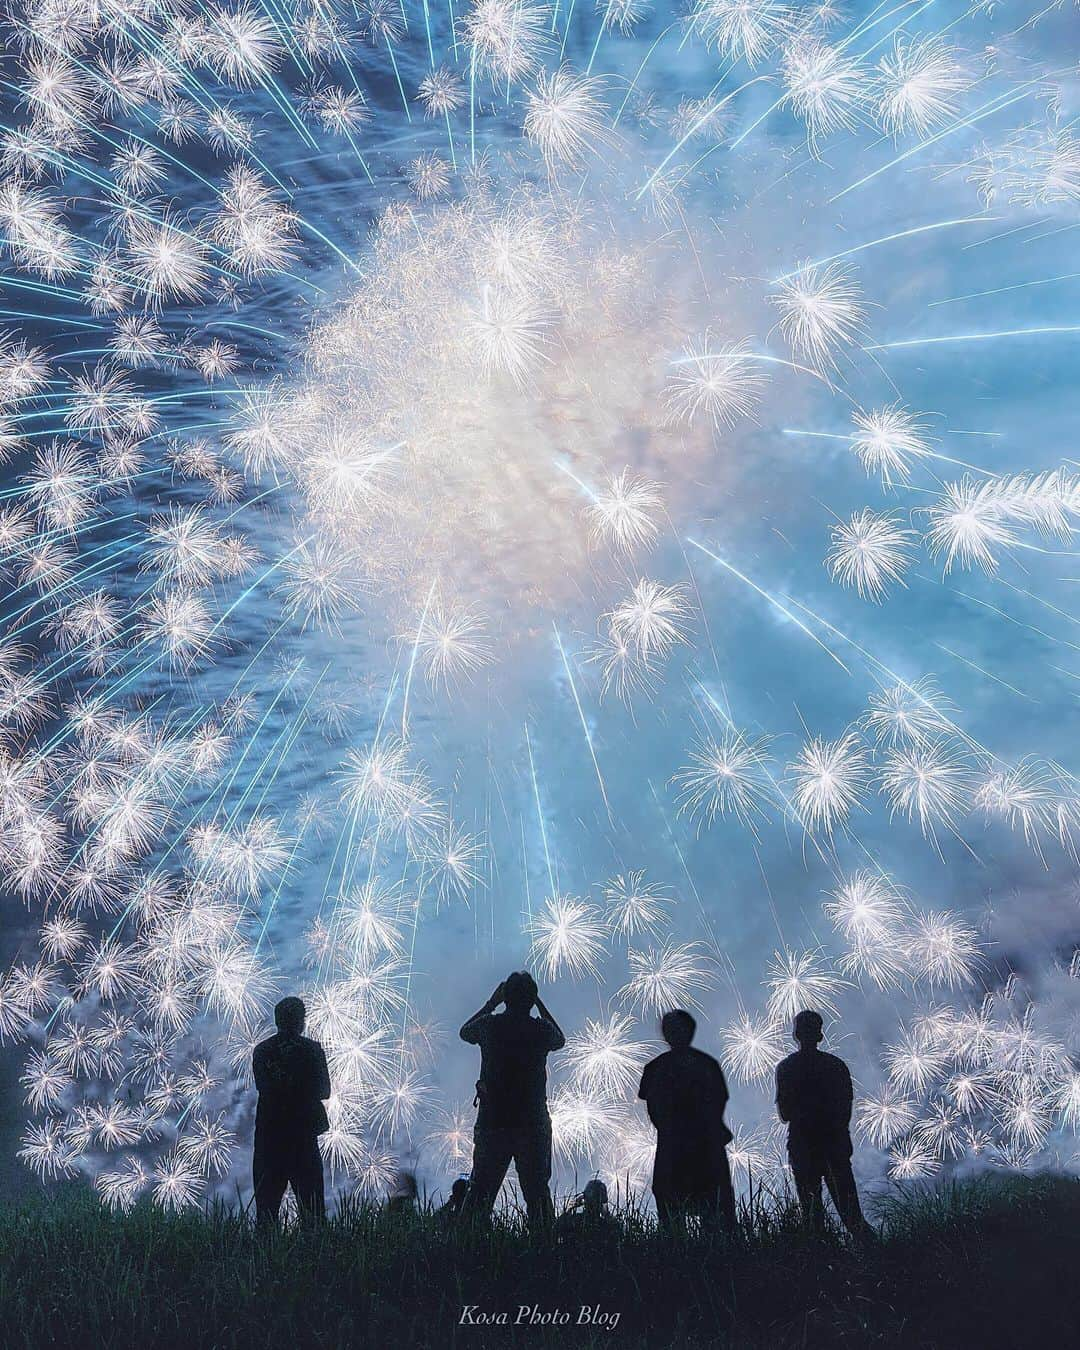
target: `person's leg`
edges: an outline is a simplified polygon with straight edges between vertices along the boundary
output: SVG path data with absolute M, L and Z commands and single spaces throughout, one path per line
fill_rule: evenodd
M 301 1219 L 324 1219 L 326 1211 L 324 1171 L 317 1136 L 301 1142 L 298 1146 L 290 1177 L 290 1181 L 296 1198 Z
M 824 1216 L 821 1189 L 823 1177 L 823 1169 L 819 1160 L 811 1154 L 789 1154 L 789 1160 L 804 1222 L 812 1229 L 819 1230 L 823 1227 Z
M 554 1212 L 550 1192 L 550 1179 L 552 1167 L 552 1140 L 550 1122 L 540 1121 L 516 1131 L 514 1146 L 514 1161 L 521 1192 L 526 1204 L 530 1229 L 537 1231 L 548 1228 L 554 1223 Z
M 276 1224 L 280 1207 L 288 1181 L 286 1161 L 280 1156 L 280 1150 L 256 1145 L 253 1160 L 253 1184 L 257 1223 L 261 1228 Z
M 688 1193 L 685 1189 L 673 1186 L 665 1186 L 659 1191 L 654 1187 L 654 1197 L 656 1202 L 659 1227 L 670 1236 L 677 1232 L 685 1234 L 688 1230 L 688 1221 L 691 1215 L 703 1215 L 701 1194 Z
M 725 1149 L 722 1153 L 719 1168 L 720 1175 L 716 1195 L 716 1204 L 719 1222 L 728 1233 L 734 1233 L 737 1227 L 736 1204 L 728 1157 Z
M 669 1234 L 674 1232 L 680 1216 L 680 1211 L 672 1196 L 666 1190 L 654 1188 L 654 1195 L 657 1211 L 658 1223 L 661 1230 Z
M 700 1232 L 703 1237 L 715 1235 L 720 1229 L 721 1225 L 719 1194 L 718 1188 L 711 1188 L 693 1196 L 689 1206 L 689 1211 L 698 1214 L 700 1221 Z
M 846 1229 L 853 1237 L 861 1238 L 872 1232 L 862 1213 L 850 1158 L 843 1153 L 828 1157 L 824 1172 L 824 1178 L 837 1212 Z
M 478 1125 L 474 1129 L 473 1163 L 469 1189 L 461 1209 L 462 1221 L 475 1217 L 490 1218 L 493 1206 L 509 1166 L 512 1155 L 512 1141 L 509 1130 L 482 1127 Z

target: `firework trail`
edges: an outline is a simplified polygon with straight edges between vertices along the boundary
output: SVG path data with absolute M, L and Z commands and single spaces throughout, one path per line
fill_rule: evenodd
M 87 1177 L 108 1204 L 184 1209 L 246 1172 L 250 1053 L 282 991 L 303 993 L 335 1083 L 324 1150 L 339 1191 L 383 1192 L 405 1156 L 436 1184 L 469 1160 L 468 1070 L 446 1035 L 494 976 L 528 959 L 572 1032 L 551 1103 L 564 1177 L 596 1170 L 617 1186 L 647 1181 L 650 1144 L 633 1098 L 658 1013 L 678 1003 L 701 1009 L 736 1083 L 736 1173 L 758 1178 L 782 1167 L 768 1089 L 795 1010 L 820 1008 L 857 1071 L 863 1170 L 903 1180 L 965 1166 L 1071 1165 L 1080 1109 L 1080 923 L 1074 901 L 1080 802 L 1072 750 L 1078 672 L 1073 539 L 1080 498 L 1066 403 L 1080 329 L 1080 275 L 1070 266 L 1080 208 L 1076 18 L 1066 7 L 699 0 L 683 12 L 633 0 L 564 6 L 512 0 L 187 4 L 172 0 L 28 0 L 6 10 L 1 136 L 0 559 L 6 592 L 0 648 L 0 866 L 11 959 L 0 977 L 0 1024 L 28 1114 L 17 1155 L 41 1178 Z

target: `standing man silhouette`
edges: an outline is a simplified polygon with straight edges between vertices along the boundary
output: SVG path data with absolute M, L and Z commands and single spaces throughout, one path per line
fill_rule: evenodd
M 480 1215 L 488 1219 L 510 1163 L 514 1162 L 531 1229 L 548 1228 L 554 1218 L 549 1186 L 552 1163 L 552 1136 L 546 1098 L 546 1061 L 549 1053 L 563 1049 L 565 1036 L 539 997 L 536 982 L 526 971 L 513 972 L 494 992 L 484 1006 L 460 1028 L 461 1039 L 481 1048 L 481 1071 L 477 1086 L 478 1113 L 474 1133 L 473 1167 L 469 1190 L 462 1207 L 462 1216 Z M 540 1016 L 530 1016 L 534 1003 Z M 505 1012 L 493 1011 L 505 1002 Z
M 804 1218 L 813 1229 L 821 1229 L 824 1219 L 821 1187 L 823 1179 L 843 1224 L 854 1237 L 863 1238 L 873 1233 L 861 1212 L 851 1161 L 853 1148 L 849 1130 L 853 1101 L 852 1080 L 843 1060 L 817 1049 L 823 1038 L 823 1020 L 817 1012 L 804 1009 L 794 1019 L 793 1036 L 800 1049 L 780 1062 L 776 1070 L 776 1104 L 780 1120 L 788 1124 L 788 1149 L 789 1161 Z
M 720 1222 L 731 1232 L 736 1225 L 735 1202 L 726 1148 L 732 1137 L 723 1119 L 729 1095 L 721 1066 L 715 1058 L 691 1046 L 697 1025 L 692 1015 L 681 1009 L 664 1014 L 660 1030 L 670 1049 L 644 1066 L 638 1096 L 643 1099 L 658 1136 L 652 1184 L 660 1225 L 670 1230 L 680 1215 L 692 1212 L 700 1215 L 704 1226 Z
M 277 1034 L 259 1043 L 253 1051 L 253 1076 L 259 1096 L 256 1114 L 253 1171 L 257 1222 L 261 1225 L 274 1224 L 287 1186 L 292 1188 L 302 1217 L 325 1218 L 324 1172 L 317 1137 L 330 1127 L 323 1101 L 330 1096 L 331 1088 L 326 1058 L 320 1043 L 303 1036 L 306 1014 L 305 1004 L 297 997 L 287 997 L 277 1004 L 274 1011 Z

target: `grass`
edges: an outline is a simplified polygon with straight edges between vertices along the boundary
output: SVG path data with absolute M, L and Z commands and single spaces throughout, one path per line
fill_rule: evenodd
M 90 1195 L 77 1194 L 0 1208 L 0 1341 L 6 1349 L 49 1347 L 214 1350 L 314 1347 L 599 1346 L 707 1346 L 781 1350 L 797 1347 L 1016 1350 L 1074 1344 L 1080 1319 L 1080 1182 L 1058 1176 L 991 1178 L 894 1196 L 884 1207 L 881 1242 L 857 1251 L 835 1234 L 815 1239 L 803 1231 L 791 1206 L 757 1204 L 735 1243 L 662 1238 L 640 1214 L 629 1213 L 611 1240 L 569 1246 L 532 1243 L 511 1225 L 497 1224 L 491 1231 L 444 1235 L 429 1215 L 400 1215 L 375 1207 L 353 1207 L 320 1229 L 256 1238 L 246 1220 L 223 1211 L 170 1217 L 141 1206 L 128 1215 L 110 1214 Z M 520 1305 L 569 1311 L 568 1326 L 512 1326 Z M 507 1310 L 511 1326 L 461 1326 L 462 1307 Z M 576 1324 L 581 1305 L 620 1315 L 614 1331 Z

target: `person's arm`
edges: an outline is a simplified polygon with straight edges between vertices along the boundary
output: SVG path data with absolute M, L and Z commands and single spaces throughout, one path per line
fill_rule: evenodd
M 841 1070 L 837 1107 L 838 1116 L 844 1128 L 848 1129 L 850 1125 L 853 1107 L 853 1086 L 850 1072 L 845 1064 L 841 1060 Z
M 549 1050 L 554 1051 L 560 1050 L 566 1045 L 565 1036 L 558 1024 L 538 995 L 536 999 L 536 1007 L 542 1022 L 548 1029 L 550 1037 Z
M 719 1114 L 723 1115 L 729 1100 L 729 1093 L 722 1068 L 717 1062 L 714 1087 L 715 1105 Z
M 791 1098 L 790 1087 L 786 1080 L 786 1076 L 783 1071 L 783 1065 L 779 1065 L 776 1071 L 776 1103 L 779 1119 L 786 1124 L 791 1120 L 793 1104 Z
M 639 1087 L 638 1097 L 645 1102 L 648 1116 L 655 1129 L 660 1129 L 660 1116 L 658 1099 L 654 1091 L 654 1076 L 651 1064 L 645 1066 Z
M 261 1093 L 265 1091 L 268 1086 L 264 1063 L 265 1056 L 260 1053 L 262 1046 L 255 1046 L 252 1056 L 252 1068 L 255 1087 Z
M 323 1047 L 316 1041 L 316 1061 L 315 1065 L 316 1073 L 316 1094 L 320 1100 L 325 1101 L 331 1096 L 332 1090 L 327 1060 Z
M 501 982 L 487 1002 L 462 1025 L 459 1034 L 461 1039 L 467 1043 L 478 1044 L 480 1039 L 481 1029 L 485 1020 L 503 1000 L 503 986 Z
M 713 1136 L 720 1148 L 725 1148 L 731 1141 L 733 1136 L 724 1119 L 724 1115 L 729 1099 L 729 1094 L 723 1070 L 718 1061 L 713 1060 L 710 1075 L 710 1080 L 707 1091 L 708 1103 L 708 1119 Z

